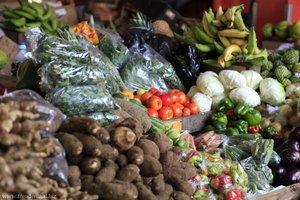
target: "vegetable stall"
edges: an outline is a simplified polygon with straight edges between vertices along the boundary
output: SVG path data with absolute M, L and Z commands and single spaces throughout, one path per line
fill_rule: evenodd
M 254 27 L 246 27 L 241 16 L 243 5 L 224 10 L 220 6 L 216 14 L 210 9 L 205 11 L 201 20 L 196 20 L 180 33 L 173 32 L 167 22 L 162 20 L 151 21 L 141 13 L 132 16 L 130 31 L 125 34 L 106 28 L 94 28 L 86 21 L 70 26 L 61 25 L 52 31 L 38 27 L 25 27 L 25 34 L 32 55 L 19 65 L 16 73 L 18 80 L 16 91 L 0 96 L 0 167 L 1 171 L 0 194 L 11 195 L 52 195 L 55 199 L 150 200 L 189 200 L 215 200 L 272 199 L 278 197 L 289 199 L 299 199 L 300 181 L 300 123 L 299 100 L 300 96 L 299 51 L 292 49 L 276 52 L 270 52 L 257 46 Z M 234 68 L 239 65 L 248 66 L 241 71 Z

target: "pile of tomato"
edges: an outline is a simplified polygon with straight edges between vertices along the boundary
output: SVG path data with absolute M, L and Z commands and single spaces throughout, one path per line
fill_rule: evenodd
M 146 106 L 148 115 L 151 116 L 162 119 L 163 120 L 167 120 L 180 117 L 194 115 L 200 112 L 200 111 L 197 105 L 191 102 L 191 98 L 187 97 L 185 93 L 177 89 L 172 89 L 167 93 L 163 93 L 156 88 L 152 88 L 147 91 L 140 89 L 133 93 L 129 89 L 122 90 L 122 93 L 132 98 L 137 100 Z

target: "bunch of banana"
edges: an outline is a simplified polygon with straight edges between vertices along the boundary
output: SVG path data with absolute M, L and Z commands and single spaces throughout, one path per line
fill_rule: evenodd
M 3 18 L 5 19 L 2 23 L 9 26 L 13 27 L 16 31 L 21 32 L 25 32 L 25 27 L 42 27 L 46 32 L 50 33 L 54 33 L 58 26 L 56 18 L 53 14 L 52 7 L 48 6 L 44 8 L 41 4 L 35 2 L 29 3 L 28 0 L 19 0 L 20 5 L 19 7 L 14 9 L 6 7 L 5 8 L 2 13 L 3 13 Z
M 204 11 L 201 23 L 197 22 L 190 28 L 189 28 L 181 35 L 175 35 L 177 40 L 182 43 L 194 45 L 202 55 L 210 52 L 215 51 L 221 55 L 216 59 L 203 60 L 206 64 L 223 68 L 231 65 L 235 62 L 249 62 L 256 65 L 262 65 L 267 59 L 267 55 L 265 55 L 265 51 L 260 50 L 257 46 L 256 34 L 253 27 L 249 30 L 245 25 L 242 17 L 243 5 L 230 7 L 225 13 L 220 5 L 216 13 L 213 12 L 211 8 L 207 11 Z

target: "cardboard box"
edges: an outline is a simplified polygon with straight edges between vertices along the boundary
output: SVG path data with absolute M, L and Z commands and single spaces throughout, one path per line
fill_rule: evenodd
M 253 200 L 299 200 L 300 198 L 300 183 L 299 183 L 278 189 L 264 195 L 256 196 L 258 197 L 253 198 Z
M 262 43 L 262 48 L 265 48 L 269 50 L 274 50 L 274 51 L 278 49 L 280 46 L 285 45 L 293 45 L 294 43 L 294 41 L 284 41 L 268 40 L 263 40 Z
M 0 49 L 4 52 L 6 53 L 9 58 L 9 61 L 1 71 L 0 69 L 0 75 L 11 76 L 11 66 L 14 61 L 19 50 L 18 45 L 17 43 L 16 43 L 6 36 L 4 36 L 0 38 Z
M 78 18 L 76 8 L 74 3 L 71 4 L 56 8 L 55 9 L 54 11 L 58 21 L 64 24 L 71 25 L 73 25 L 77 23 L 78 22 Z

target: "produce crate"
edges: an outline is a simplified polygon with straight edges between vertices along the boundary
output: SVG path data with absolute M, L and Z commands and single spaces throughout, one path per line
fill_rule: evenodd
M 278 189 L 267 194 L 263 195 L 261 195 L 253 199 L 254 200 L 299 200 L 300 198 L 300 183 L 298 183 L 279 189 Z
M 208 119 L 211 117 L 212 113 L 213 112 L 206 112 L 204 113 L 200 113 L 196 115 L 193 115 L 185 117 L 177 118 L 169 120 L 164 121 L 165 125 L 169 127 L 173 126 L 176 129 L 180 131 L 185 130 L 187 130 L 191 132 L 191 133 L 199 131 L 204 127 Z

